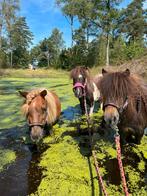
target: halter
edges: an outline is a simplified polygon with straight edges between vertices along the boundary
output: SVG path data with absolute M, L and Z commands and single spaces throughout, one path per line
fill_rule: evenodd
M 40 126 L 40 127 L 44 127 L 45 125 L 45 124 L 37 122 L 32 122 L 34 123 L 28 123 L 29 127 Z
M 107 106 L 111 106 L 116 108 L 120 114 L 127 108 L 128 104 L 128 97 L 126 97 L 125 101 L 122 107 L 120 107 L 117 105 L 111 102 L 109 103 L 104 104 L 103 109 L 104 111 Z
M 78 88 L 76 87 L 81 87 L 82 88 L 84 92 L 82 96 L 84 96 L 82 97 L 86 96 L 86 91 L 85 90 L 86 84 L 86 80 L 84 84 L 84 86 L 81 82 L 77 82 L 73 85 L 73 89 Z
M 86 83 L 84 83 L 84 85 L 80 82 L 76 82 L 73 87 L 73 89 L 77 88 L 78 87 L 82 87 L 80 88 L 85 89 Z

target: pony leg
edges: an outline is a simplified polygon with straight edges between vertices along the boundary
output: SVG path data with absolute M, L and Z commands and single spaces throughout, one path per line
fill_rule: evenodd
M 80 103 L 80 107 L 83 115 L 84 113 L 85 115 L 85 112 L 84 99 L 82 98 L 79 99 Z
M 92 115 L 93 114 L 94 106 L 94 102 L 93 104 L 90 108 L 89 115 Z

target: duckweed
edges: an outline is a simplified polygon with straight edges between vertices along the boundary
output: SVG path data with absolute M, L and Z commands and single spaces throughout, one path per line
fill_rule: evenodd
M 16 156 L 15 152 L 11 150 L 5 149 L 0 148 L 0 172 L 4 170 L 5 169 L 7 165 L 15 161 L 16 157 Z
M 35 195 L 44 196 L 49 195 L 53 196 L 55 195 L 64 196 L 69 195 L 80 196 L 100 195 L 101 190 L 100 189 L 98 183 L 95 169 L 93 159 L 91 155 L 89 144 L 89 139 L 86 120 L 85 116 L 80 116 L 79 102 L 74 96 L 72 90 L 72 85 L 67 72 L 67 78 L 65 73 L 58 72 L 57 78 L 54 78 L 54 73 L 51 73 L 51 77 L 45 78 L 35 78 L 34 75 L 37 72 L 33 72 L 33 78 L 30 77 L 30 72 L 28 78 L 15 78 L 1 78 L 0 89 L 0 107 L 1 113 L 0 115 L 1 131 L 18 126 L 23 126 L 26 122 L 23 116 L 21 116 L 20 108 L 22 101 L 18 94 L 18 90 L 27 90 L 39 87 L 44 87 L 54 91 L 57 93 L 61 100 L 63 113 L 58 123 L 53 128 L 51 136 L 45 137 L 43 143 L 48 146 L 47 150 L 41 155 L 41 159 L 39 165 L 42 168 L 43 176 L 37 191 L 30 195 Z M 90 128 L 93 132 L 93 141 L 96 152 L 101 174 L 104 180 L 108 194 L 117 196 L 124 194 L 122 187 L 117 164 L 116 153 L 114 139 L 114 134 L 112 130 L 107 130 L 103 131 L 99 129 L 103 112 L 100 110 L 92 116 Z M 129 189 L 130 195 L 146 195 L 146 188 L 147 176 L 146 172 L 147 164 L 146 162 L 147 158 L 147 136 L 144 136 L 140 145 L 135 145 L 133 146 L 129 145 L 123 146 L 122 153 L 122 157 L 127 183 Z M 6 165 L 15 161 L 16 155 L 11 149 L 0 149 L 0 171 L 2 171 Z

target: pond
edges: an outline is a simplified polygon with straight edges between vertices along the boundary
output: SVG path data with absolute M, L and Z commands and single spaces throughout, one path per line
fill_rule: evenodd
M 6 196 L 19 195 L 39 195 L 43 196 L 50 195 L 78 195 L 99 195 L 102 193 L 98 183 L 95 169 L 89 146 L 89 139 L 85 117 L 81 117 L 78 100 L 73 95 L 71 82 L 68 76 L 58 74 L 58 77 L 38 78 L 1 78 L 0 83 L 0 156 L 0 195 Z M 35 151 L 28 138 L 28 128 L 25 120 L 21 113 L 21 105 L 24 99 L 19 96 L 18 90 L 29 90 L 38 87 L 44 87 L 54 91 L 58 94 L 62 104 L 62 114 L 60 120 L 53 128 L 51 136 L 45 137 L 42 143 L 38 148 L 38 152 Z M 109 195 L 122 195 L 123 193 L 120 176 L 117 163 L 113 132 L 109 130 L 102 132 L 98 129 L 101 122 L 102 113 L 101 109 L 100 111 L 94 114 L 91 122 L 92 126 L 94 142 L 101 173 Z M 123 159 L 129 191 L 133 195 L 146 195 L 147 185 L 147 137 L 144 136 L 140 145 L 136 146 L 132 146 L 126 145 L 123 150 Z

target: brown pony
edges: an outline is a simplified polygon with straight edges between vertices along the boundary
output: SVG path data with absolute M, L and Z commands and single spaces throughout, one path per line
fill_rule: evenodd
M 109 127 L 113 127 L 117 124 L 121 135 L 121 139 L 122 139 L 126 142 L 132 142 L 138 144 L 139 144 L 143 135 L 144 131 L 144 130 L 147 126 L 147 87 L 143 81 L 136 76 L 132 74 L 130 74 L 130 70 L 126 68 L 126 71 L 122 72 L 114 72 L 110 73 L 106 71 L 103 68 L 102 72 L 103 76 L 100 82 L 100 90 L 102 98 L 103 104 L 104 116 L 104 120 Z
M 37 89 L 29 92 L 23 92 L 19 91 L 20 95 L 24 97 L 25 99 L 25 101 L 22 107 L 22 110 L 27 119 L 29 127 L 31 132 L 30 133 L 31 139 L 34 141 L 38 141 L 43 137 L 45 129 L 46 128 L 53 125 L 59 117 L 61 112 L 61 105 L 58 97 L 55 93 L 51 92 L 46 89 Z
M 71 70 L 70 75 L 70 76 L 73 80 L 73 89 L 75 96 L 79 99 L 80 103 L 81 111 L 82 109 L 82 114 L 85 114 L 84 95 L 85 96 L 87 104 L 90 106 L 89 114 L 91 115 L 93 113 L 94 107 L 94 102 L 99 100 L 100 96 L 100 91 L 99 93 L 98 85 L 96 85 L 96 84 L 100 78 L 100 76 L 98 75 L 93 78 L 90 76 L 90 72 L 88 68 L 83 66 L 78 66 Z

